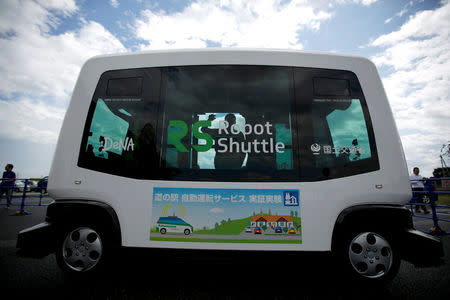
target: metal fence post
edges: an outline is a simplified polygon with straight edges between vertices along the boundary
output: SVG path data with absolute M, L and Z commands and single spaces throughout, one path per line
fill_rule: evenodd
M 416 192 L 415 194 L 413 190 L 412 195 L 412 197 L 409 203 L 410 203 L 410 208 L 412 216 L 415 216 L 415 207 L 417 206 L 416 201 L 417 203 L 417 199 Z
M 18 211 L 14 214 L 11 216 L 20 216 L 24 215 L 28 215 L 32 214 L 24 210 L 25 205 L 25 201 L 27 189 L 28 183 L 28 179 L 26 179 L 25 182 L 24 188 L 22 196 L 22 200 L 21 204 L 20 211 Z
M 437 195 L 434 190 L 434 188 L 430 180 L 426 180 L 425 182 L 424 189 L 428 194 L 430 200 L 430 204 L 432 212 L 433 227 L 431 227 L 430 231 L 427 233 L 434 235 L 444 235 L 447 233 L 439 227 L 438 221 L 438 217 L 436 211 L 436 205 L 435 203 L 438 199 Z

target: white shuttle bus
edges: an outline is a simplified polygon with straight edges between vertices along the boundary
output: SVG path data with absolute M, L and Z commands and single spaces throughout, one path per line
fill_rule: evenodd
M 206 49 L 198 50 L 160 51 L 100 56 L 88 60 L 81 69 L 60 134 L 49 178 L 48 191 L 54 202 L 48 207 L 46 221 L 19 233 L 17 246 L 21 251 L 44 255 L 55 252 L 60 268 L 72 273 L 91 273 L 101 268 L 110 249 L 120 247 L 241 251 L 265 251 L 278 254 L 307 251 L 334 252 L 352 275 L 374 281 L 392 278 L 398 270 L 401 259 L 423 263 L 425 257 L 439 257 L 443 254 L 440 240 L 414 230 L 410 212 L 404 205 L 411 199 L 411 190 L 402 146 L 385 92 L 374 64 L 363 57 L 280 50 Z

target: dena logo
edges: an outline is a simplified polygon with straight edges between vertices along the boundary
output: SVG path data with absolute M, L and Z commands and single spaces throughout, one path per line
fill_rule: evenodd
M 117 140 L 116 141 L 109 137 L 104 137 L 104 139 L 101 143 L 102 148 L 103 147 L 102 151 L 108 151 L 112 149 L 118 150 L 121 151 L 134 151 L 134 146 L 133 139 L 128 137 L 127 136 L 125 140 L 121 139 Z

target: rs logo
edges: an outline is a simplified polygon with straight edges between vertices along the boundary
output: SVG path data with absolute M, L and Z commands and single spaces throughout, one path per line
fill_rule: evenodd
M 188 152 L 188 150 L 185 146 L 180 140 L 185 137 L 188 132 L 188 126 L 184 121 L 180 120 L 171 120 L 169 123 L 168 141 L 176 147 L 178 151 L 183 152 Z M 206 145 L 191 145 L 195 150 L 199 152 L 205 152 L 212 148 L 213 143 L 213 139 L 209 134 L 198 131 L 202 127 L 207 127 L 211 126 L 211 121 L 199 121 L 194 124 L 192 129 L 194 137 L 198 139 L 202 139 L 206 141 Z M 176 130 L 177 127 L 180 130 Z

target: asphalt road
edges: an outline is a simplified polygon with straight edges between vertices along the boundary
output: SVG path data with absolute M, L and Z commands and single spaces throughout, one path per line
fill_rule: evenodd
M 24 258 L 16 255 L 16 237 L 18 231 L 44 221 L 45 207 L 26 207 L 33 214 L 26 216 L 10 216 L 15 210 L 7 210 L 0 206 L 0 283 L 2 295 L 12 291 L 15 298 L 37 298 L 41 297 L 62 299 L 262 299 L 347 299 L 351 298 L 366 299 L 404 298 L 411 299 L 450 299 L 450 235 L 442 238 L 445 249 L 445 264 L 437 267 L 416 268 L 408 262 L 403 261 L 398 275 L 389 283 L 383 286 L 368 285 L 358 281 L 352 281 L 344 276 L 328 254 L 309 254 L 290 256 L 279 259 L 268 257 L 263 254 L 244 257 L 226 256 L 217 257 L 205 256 L 200 259 L 187 254 L 183 256 L 172 254 L 165 255 L 160 251 L 151 252 L 137 249 L 122 250 L 118 258 L 113 261 L 109 272 L 93 278 L 79 279 L 68 277 L 58 269 L 54 255 L 50 255 L 42 259 Z M 425 229 L 430 227 L 430 220 L 417 219 L 416 228 Z

